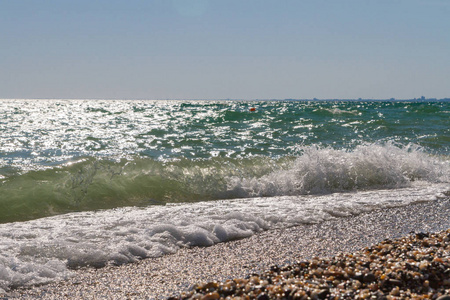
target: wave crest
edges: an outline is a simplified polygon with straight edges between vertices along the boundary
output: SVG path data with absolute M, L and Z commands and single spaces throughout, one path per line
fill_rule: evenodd
M 383 145 L 371 144 L 359 146 L 351 150 L 337 150 L 330 147 L 322 148 L 314 146 L 301 148 L 298 155 L 274 159 L 266 157 L 256 157 L 242 159 L 218 157 L 201 160 L 189 160 L 159 161 L 148 158 L 114 161 L 88 158 L 78 163 L 48 170 L 31 172 L 7 178 L 0 183 L 0 192 L 3 196 L 0 200 L 0 222 L 7 222 L 30 219 L 75 211 L 83 211 L 128 206 L 145 206 L 181 202 L 194 202 L 211 200 L 271 196 L 320 194 L 349 191 L 408 187 L 412 181 L 449 182 L 450 168 L 448 158 L 429 155 L 418 147 L 413 145 L 403 147 L 388 143 Z
M 424 153 L 419 146 L 411 145 L 402 148 L 389 143 L 384 145 L 369 144 L 358 146 L 353 151 L 337 150 L 332 148 L 306 147 L 302 149 L 303 154 L 293 161 L 288 169 L 274 171 L 261 177 L 243 178 L 234 177 L 230 180 L 229 189 L 234 191 L 238 195 L 244 197 L 289 195 L 322 194 L 358 190 L 396 188 L 407 187 L 413 181 L 448 182 L 450 176 L 448 160 L 438 158 Z

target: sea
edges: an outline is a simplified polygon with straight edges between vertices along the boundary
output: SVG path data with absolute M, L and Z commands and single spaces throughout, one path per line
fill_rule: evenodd
M 45 283 L 70 277 L 74 269 L 85 267 L 98 268 L 135 262 L 141 259 L 171 254 L 184 247 L 204 247 L 233 240 L 247 238 L 261 231 L 321 222 L 372 211 L 448 199 L 450 195 L 450 100 L 371 101 L 341 100 L 317 101 L 280 100 L 262 101 L 216 100 L 36 100 L 2 99 L 0 103 L 0 293 L 18 287 Z

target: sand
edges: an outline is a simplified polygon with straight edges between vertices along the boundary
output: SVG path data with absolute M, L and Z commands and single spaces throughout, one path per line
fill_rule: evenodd
M 31 288 L 14 290 L 9 292 L 6 299 L 163 299 L 189 289 L 193 284 L 242 277 L 269 269 L 273 265 L 281 266 L 314 257 L 328 257 L 341 252 L 351 252 L 376 243 L 388 238 L 397 238 L 413 232 L 434 232 L 450 228 L 450 200 L 446 198 L 435 202 L 418 204 L 404 207 L 379 210 L 351 217 L 337 219 L 318 224 L 296 226 L 290 228 L 266 231 L 246 239 L 219 244 L 205 248 L 183 248 L 175 254 L 157 258 L 143 260 L 137 263 L 120 266 L 110 266 L 99 269 L 81 269 L 74 272 L 74 276 L 69 280 Z

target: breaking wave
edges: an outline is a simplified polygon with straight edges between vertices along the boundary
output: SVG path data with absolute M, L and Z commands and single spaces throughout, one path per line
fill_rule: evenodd
M 216 157 L 211 159 L 162 161 L 146 158 L 125 159 L 114 161 L 96 158 L 86 158 L 72 164 L 45 170 L 33 171 L 4 178 L 0 184 L 1 201 L 0 222 L 6 222 L 31 219 L 75 211 L 84 211 L 129 206 L 138 206 L 161 205 L 168 203 L 193 202 L 223 199 L 296 195 L 313 195 L 340 192 L 408 187 L 413 181 L 425 181 L 433 183 L 449 182 L 450 166 L 448 157 L 430 155 L 417 146 L 398 146 L 391 143 L 381 145 L 375 144 L 360 145 L 350 150 L 341 150 L 312 146 L 299 148 L 297 156 L 288 156 L 276 159 L 256 156 L 243 159 Z

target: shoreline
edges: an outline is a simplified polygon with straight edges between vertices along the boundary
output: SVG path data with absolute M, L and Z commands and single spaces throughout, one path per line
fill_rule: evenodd
M 435 201 L 402 207 L 382 209 L 350 217 L 336 219 L 317 224 L 296 226 L 288 228 L 265 231 L 245 239 L 218 244 L 204 248 L 197 247 L 180 249 L 177 253 L 157 258 L 146 259 L 133 264 L 118 266 L 109 266 L 100 269 L 86 268 L 74 271 L 74 276 L 67 280 L 29 288 L 20 288 L 13 290 L 2 296 L 8 299 L 156 299 L 164 299 L 171 296 L 175 296 L 187 290 L 195 284 L 245 277 L 255 273 L 262 273 L 274 265 L 282 266 L 315 257 L 329 257 L 342 252 L 353 252 L 387 239 L 399 238 L 413 232 L 434 232 L 450 229 L 450 200 L 448 198 Z

